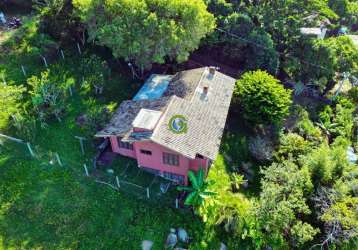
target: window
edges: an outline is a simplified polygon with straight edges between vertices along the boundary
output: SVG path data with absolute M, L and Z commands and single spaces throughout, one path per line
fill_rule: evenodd
M 198 154 L 195 156 L 199 159 L 204 159 L 204 157 L 202 155 Z
M 175 166 L 179 166 L 179 155 L 178 155 L 167 153 L 164 152 L 163 155 L 163 163 L 169 165 Z
M 124 142 L 119 139 L 118 138 L 119 144 L 119 148 L 121 148 L 129 150 L 133 150 L 133 144 L 132 144 L 128 142 Z
M 142 149 L 139 151 L 143 154 L 148 155 L 152 155 L 152 152 L 148 150 L 144 150 Z

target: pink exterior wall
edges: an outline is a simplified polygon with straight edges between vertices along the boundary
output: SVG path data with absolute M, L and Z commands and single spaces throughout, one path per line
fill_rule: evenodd
M 130 150 L 122 148 L 119 147 L 117 137 L 113 136 L 109 138 L 111 139 L 110 140 L 112 149 L 113 152 L 118 153 L 125 156 L 133 158 L 136 158 L 136 155 L 134 150 Z M 134 144 L 133 146 L 135 146 Z
M 193 160 L 191 158 L 189 167 L 191 171 L 192 170 L 196 172 L 198 171 L 200 167 L 204 168 L 205 171 L 207 167 L 207 159 L 203 158 L 205 159 L 202 159 L 198 158 Z
M 141 166 L 156 169 L 161 171 L 161 173 L 166 172 L 175 173 L 173 174 L 183 175 L 185 179 L 185 184 L 187 184 L 187 175 L 189 167 L 189 159 L 181 155 L 179 155 L 179 166 L 173 166 L 164 164 L 162 158 L 163 152 L 174 154 L 179 154 L 172 151 L 164 147 L 154 143 L 150 142 L 135 142 L 135 149 L 137 157 L 138 164 Z M 145 155 L 140 152 L 141 149 L 151 151 L 153 155 Z
M 184 176 L 184 181 L 187 186 L 188 180 L 187 176 L 189 170 L 198 171 L 200 166 L 204 167 L 206 171 L 207 159 L 190 159 L 179 154 L 160 145 L 150 142 L 133 142 L 133 150 L 129 150 L 121 148 L 119 148 L 118 142 L 116 137 L 111 137 L 110 139 L 113 152 L 118 153 L 125 156 L 137 159 L 138 164 L 139 166 L 159 170 L 162 175 L 165 172 L 169 172 L 175 174 Z M 163 163 L 163 152 L 179 155 L 179 166 L 175 166 L 167 165 Z M 140 152 L 140 150 L 147 150 L 152 152 L 152 155 L 147 155 Z

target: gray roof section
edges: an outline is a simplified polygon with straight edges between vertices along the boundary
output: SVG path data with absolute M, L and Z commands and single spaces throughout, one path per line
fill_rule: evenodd
M 131 133 L 133 128 L 132 123 L 142 108 L 151 110 L 164 111 L 168 104 L 171 97 L 164 97 L 159 99 L 151 100 L 140 100 L 136 101 L 132 100 L 123 101 L 117 109 L 111 120 L 103 130 L 97 132 L 96 137 L 105 137 L 113 135 L 123 137 Z
M 189 158 L 195 158 L 198 153 L 210 159 L 215 159 L 218 153 L 223 132 L 235 83 L 235 79 L 221 73 L 217 71 L 214 76 L 210 74 L 208 68 L 195 69 L 195 81 L 197 81 L 195 90 L 191 93 L 190 98 L 181 98 L 174 96 L 170 102 L 164 114 L 156 128 L 151 138 L 152 141 L 180 153 Z M 188 129 L 186 133 L 180 134 L 173 133 L 169 128 L 169 120 L 175 115 L 183 115 L 187 120 Z M 209 87 L 207 98 L 203 93 L 203 86 Z M 199 70 L 201 73 L 200 78 L 196 77 Z

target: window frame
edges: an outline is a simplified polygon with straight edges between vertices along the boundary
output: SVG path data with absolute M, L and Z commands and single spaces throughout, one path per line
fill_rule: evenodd
M 174 154 L 166 152 L 163 152 L 162 156 L 162 160 L 163 164 L 173 166 L 180 166 L 180 156 L 178 154 Z
M 132 143 L 128 142 L 124 142 L 120 139 L 122 138 L 118 138 L 118 147 L 121 149 L 129 150 L 133 151 L 134 150 L 133 145 Z

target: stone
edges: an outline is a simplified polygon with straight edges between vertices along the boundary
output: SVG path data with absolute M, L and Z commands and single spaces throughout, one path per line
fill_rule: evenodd
M 185 229 L 181 228 L 178 228 L 177 233 L 179 240 L 185 243 L 189 242 L 189 238 L 188 234 Z
M 142 240 L 142 244 L 141 247 L 142 245 L 142 250 L 151 250 L 153 245 L 153 242 L 149 240 L 144 240 L 143 242 Z
M 107 173 L 112 174 L 114 174 L 114 170 L 112 169 L 107 169 Z
M 242 187 L 246 189 L 247 188 L 249 187 L 249 184 L 247 180 L 245 180 L 241 185 Z
M 227 250 L 227 246 L 223 243 L 221 241 L 220 248 L 219 250 Z
M 165 244 L 165 248 L 174 248 L 178 241 L 177 234 L 176 236 L 176 231 L 173 227 L 172 229 L 171 227 L 169 235 L 167 237 Z

